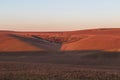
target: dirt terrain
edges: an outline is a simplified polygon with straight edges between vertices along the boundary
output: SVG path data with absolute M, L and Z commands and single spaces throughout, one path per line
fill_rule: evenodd
M 5 31 L 1 31 L 0 34 L 1 39 L 0 40 L 1 45 L 0 46 L 0 51 L 33 51 L 50 50 L 55 51 L 53 50 L 62 51 L 60 50 L 65 51 L 82 50 L 95 50 L 112 51 L 119 51 L 120 49 L 120 36 L 119 38 L 120 33 L 120 29 L 115 28 L 111 29 L 113 28 L 108 29 L 110 28 L 106 29 L 96 29 L 84 30 L 76 31 L 58 32 L 19 32 Z
M 97 29 L 83 30 L 77 31 L 57 32 L 26 32 L 6 31 L 0 31 L 0 80 L 18 80 L 16 79 L 23 80 L 120 80 L 120 36 L 119 38 L 120 33 L 120 29 L 115 28 L 111 29 Z

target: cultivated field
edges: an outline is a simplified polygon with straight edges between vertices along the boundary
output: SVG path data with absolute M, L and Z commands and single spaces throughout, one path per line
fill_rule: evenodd
M 120 80 L 120 65 L 119 63 L 120 53 L 109 52 L 93 51 L 79 51 L 61 52 L 50 52 L 44 51 L 36 52 L 32 51 L 34 52 L 1 52 L 0 55 L 0 80 Z

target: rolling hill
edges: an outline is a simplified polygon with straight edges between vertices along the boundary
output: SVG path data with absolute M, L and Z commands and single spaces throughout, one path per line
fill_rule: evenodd
M 18 51 L 52 51 L 70 51 L 92 50 L 110 51 L 120 51 L 120 36 L 119 38 L 120 33 L 120 29 L 118 28 L 110 28 L 106 29 L 102 28 L 104 29 L 93 29 L 83 30 L 75 31 L 57 32 L 22 32 L 4 31 L 0 31 L 0 52 Z

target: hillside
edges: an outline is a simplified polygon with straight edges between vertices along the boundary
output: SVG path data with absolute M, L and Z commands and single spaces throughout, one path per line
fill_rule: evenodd
M 70 31 L 64 32 L 24 32 L 0 31 L 0 80 L 14 80 L 18 79 L 23 80 L 27 80 L 31 79 L 38 80 L 45 80 L 43 79 L 49 80 L 47 79 L 56 80 L 86 80 L 97 80 L 95 79 L 102 80 L 119 80 L 120 78 L 120 36 L 119 38 L 120 33 L 120 29 L 91 29 L 89 30 Z
M 97 50 L 112 51 L 120 51 L 120 36 L 119 38 L 120 33 L 120 29 L 96 29 L 92 30 L 87 30 L 79 31 L 79 33 L 77 32 L 79 35 L 79 36 L 83 35 L 87 36 L 77 41 L 69 43 L 64 43 L 61 48 L 62 51 L 77 50 Z
M 39 51 L 43 50 L 48 51 L 67 51 L 84 50 L 94 50 L 111 51 L 120 51 L 120 36 L 119 38 L 120 33 L 120 29 L 118 28 L 110 28 L 108 29 L 93 29 L 83 30 L 75 31 L 57 32 L 24 32 L 0 31 L 0 38 L 1 36 L 0 43 L 0 51 L 19 51 Z
M 39 38 L 39 40 L 35 38 L 30 38 L 26 36 L 25 38 L 25 36 L 17 35 L 16 36 L 16 32 L 6 32 L 2 31 L 1 33 L 0 31 L 0 38 L 1 36 L 0 41 L 0 52 L 12 52 L 10 51 L 14 52 L 18 51 L 16 52 L 23 51 L 36 51 L 51 50 L 56 49 L 60 46 L 53 45 L 51 44 L 53 43 L 47 42 L 43 41 L 45 40 L 40 40 Z M 52 47 L 50 46 L 52 45 Z

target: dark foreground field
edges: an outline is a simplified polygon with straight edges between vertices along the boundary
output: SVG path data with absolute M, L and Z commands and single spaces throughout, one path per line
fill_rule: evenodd
M 43 51 L 37 52 L 1 52 L 0 55 L 0 80 L 120 80 L 120 53 L 118 52 L 111 52 L 93 51 L 72 51 L 60 52 L 56 51 L 56 52 Z

